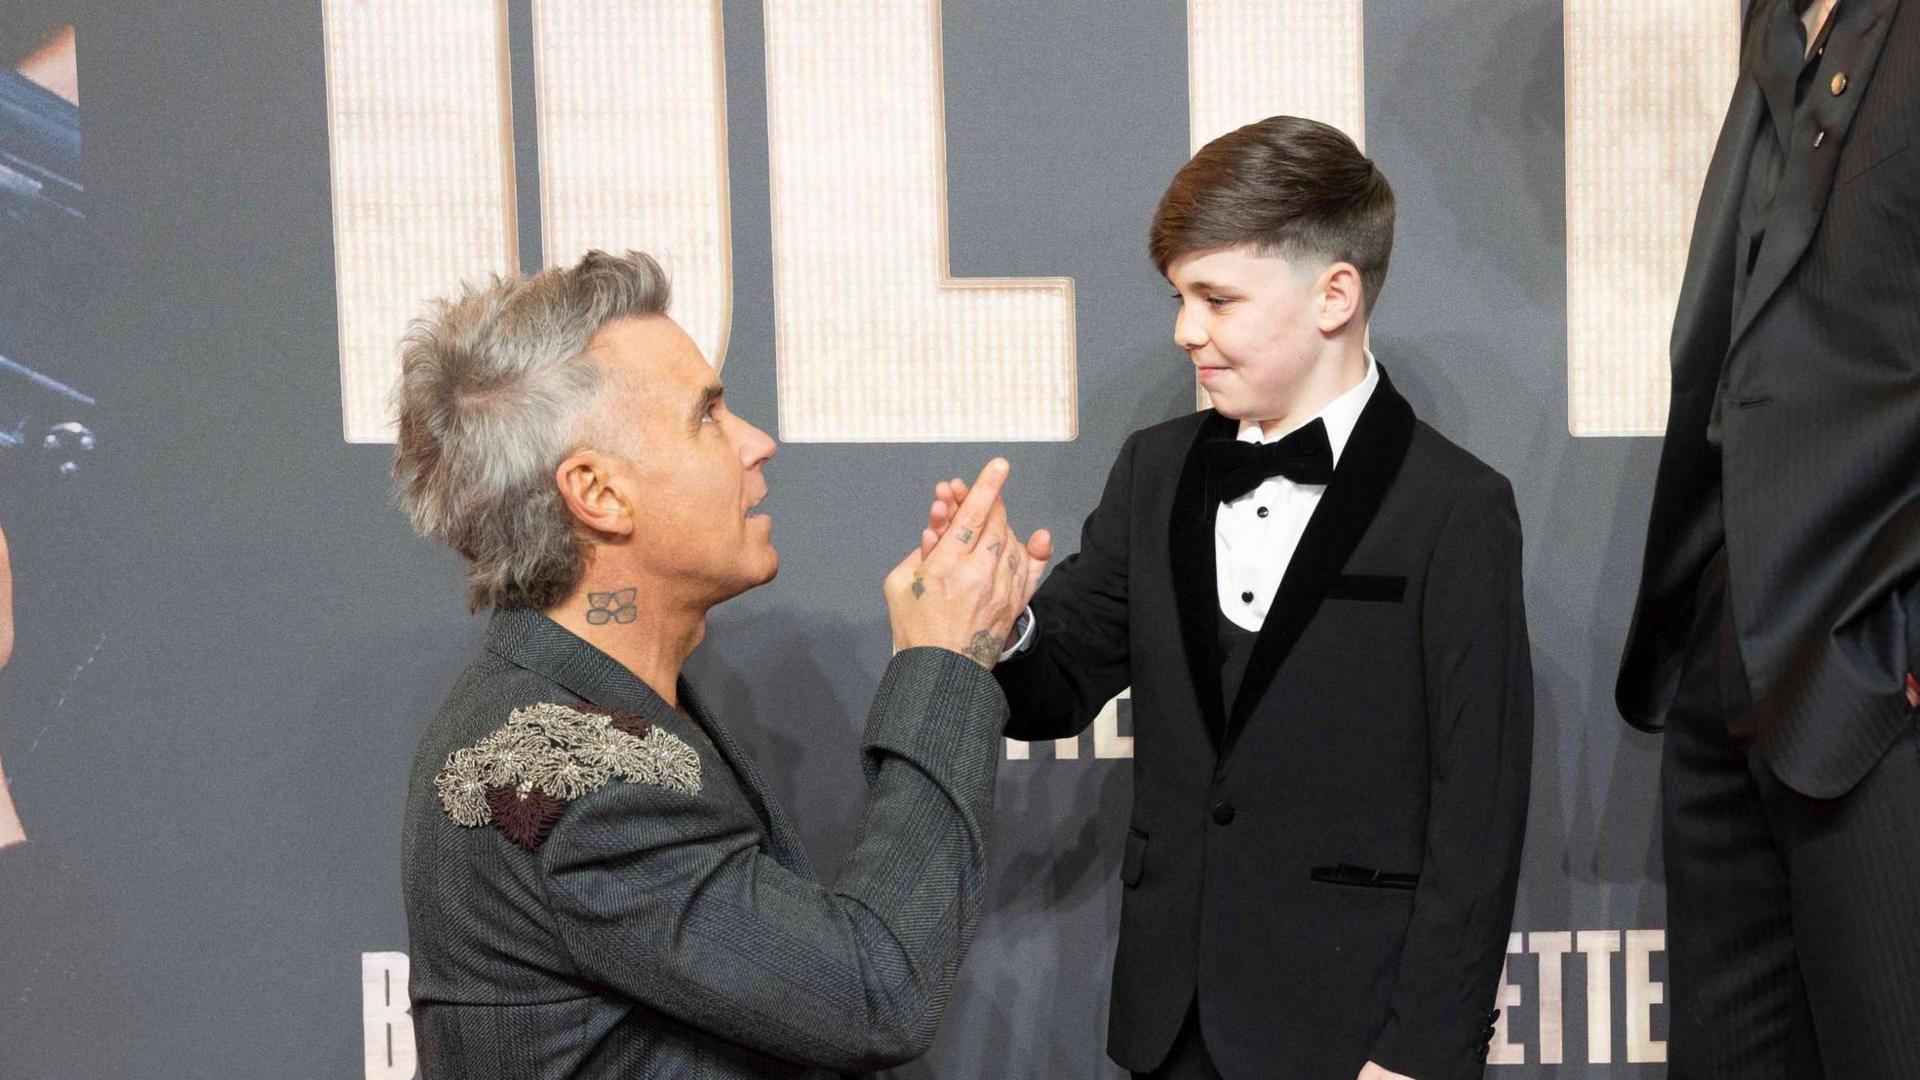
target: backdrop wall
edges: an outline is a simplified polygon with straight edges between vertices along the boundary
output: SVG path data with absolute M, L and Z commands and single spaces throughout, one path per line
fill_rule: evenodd
M 77 30 L 83 191 L 60 216 L 20 195 L 0 220 L 0 357 L 0 463 L 0 523 L 11 548 L 18 648 L 0 679 L 0 755 L 29 844 L 0 852 L 0 1077 L 409 1077 L 398 854 L 403 789 L 415 741 L 485 621 L 465 613 L 456 557 L 415 540 L 389 499 L 379 395 L 392 340 L 434 280 L 541 262 L 559 244 L 657 248 L 681 275 L 685 319 L 724 363 L 731 405 L 784 442 L 769 471 L 780 578 L 716 611 L 691 675 L 764 763 L 823 868 L 840 865 L 861 808 L 858 731 L 890 645 L 878 583 L 916 537 L 931 483 L 1007 453 L 1016 523 L 1053 529 L 1070 550 L 1125 434 L 1194 407 L 1191 369 L 1171 340 L 1173 306 L 1143 247 L 1159 191 L 1210 127 L 1302 105 L 1360 133 L 1400 195 L 1399 238 L 1372 345 L 1421 416 L 1513 479 L 1523 521 L 1539 711 L 1531 820 L 1494 1077 L 1660 1075 L 1666 1024 L 1654 739 L 1626 730 L 1610 702 L 1659 444 L 1622 434 L 1657 426 L 1679 252 L 1731 75 L 1737 3 L 1502 0 L 1287 4 L 1300 26 L 1274 28 L 1267 4 L 994 0 L 669 3 L 209 0 L 169 5 L 32 1 Z M 1115 1078 L 1101 1048 L 1130 779 L 1125 702 L 1100 731 L 1002 763 L 991 902 L 935 1051 L 901 1078 Z M 685 153 L 598 160 L 593 122 Z M 0 180 L 23 172 L 24 121 L 0 131 Z M 416 147 L 425 166 L 399 170 L 385 137 Z M 366 99 L 393 104 L 396 129 L 369 127 Z M 449 240 L 429 252 L 410 238 L 424 220 Z M 423 104 L 408 87 L 463 88 Z M 1016 280 L 942 289 L 941 278 Z

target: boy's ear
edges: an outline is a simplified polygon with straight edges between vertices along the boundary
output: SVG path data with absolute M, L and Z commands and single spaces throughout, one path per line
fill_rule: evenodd
M 568 513 L 582 525 L 598 533 L 614 536 L 626 536 L 634 531 L 634 514 L 623 485 L 619 483 L 614 470 L 614 458 L 592 450 L 581 450 L 567 456 L 556 469 L 555 480 Z
M 1320 332 L 1330 335 L 1339 333 L 1357 320 L 1363 319 L 1364 294 L 1360 273 L 1352 263 L 1336 260 L 1323 271 L 1317 284 L 1318 321 Z

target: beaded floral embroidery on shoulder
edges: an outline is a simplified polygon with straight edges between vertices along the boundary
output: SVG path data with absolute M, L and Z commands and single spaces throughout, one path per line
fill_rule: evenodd
M 466 827 L 496 826 L 515 844 L 532 853 L 543 842 L 569 801 L 592 792 L 617 779 L 692 794 L 702 790 L 698 753 L 676 735 L 633 714 L 552 703 L 539 703 L 514 710 L 506 723 L 473 746 L 452 752 L 434 782 L 444 810 L 453 823 Z

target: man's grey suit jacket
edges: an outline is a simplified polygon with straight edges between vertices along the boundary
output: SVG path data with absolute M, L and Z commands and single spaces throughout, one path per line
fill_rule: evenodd
M 614 660 L 534 610 L 496 612 L 483 654 L 466 672 L 424 737 L 413 768 L 404 838 L 404 886 L 411 942 L 413 1007 L 423 1080 L 824 1077 L 865 1072 L 918 1057 L 932 1039 L 977 918 L 1005 697 L 988 673 L 956 652 L 909 649 L 893 659 L 871 706 L 863 754 L 870 799 L 856 848 L 837 883 L 820 885 L 773 794 L 723 727 L 681 685 L 682 714 Z M 698 754 L 698 785 L 632 782 L 618 777 L 559 805 L 543 836 L 514 842 L 501 827 L 455 823 L 436 783 L 455 751 L 476 746 L 520 709 L 544 702 L 648 725 Z
M 1724 547 L 1731 611 L 1753 708 L 1747 724 L 1758 754 L 1790 789 L 1817 799 L 1836 799 L 1851 790 L 1915 723 L 1903 683 L 1920 661 L 1920 302 L 1920 4 L 1898 0 L 1852 0 L 1839 6 L 1806 100 L 1787 136 L 1789 157 L 1759 251 L 1738 252 L 1740 207 L 1754 142 L 1769 106 L 1756 79 L 1741 75 L 1704 185 L 1671 339 L 1672 393 L 1633 619 L 1615 689 L 1622 716 L 1643 730 L 1662 730 L 1679 686 L 1700 578 Z M 1758 49 L 1765 36 L 1752 31 L 1788 0 L 1756 0 L 1748 8 L 1744 49 Z M 1734 278 L 1742 257 L 1752 269 L 1737 311 Z M 1719 448 L 1707 439 L 1717 400 L 1721 419 Z

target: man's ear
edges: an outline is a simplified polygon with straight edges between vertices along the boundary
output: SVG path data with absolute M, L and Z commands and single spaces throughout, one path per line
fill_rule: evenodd
M 629 536 L 634 528 L 634 513 L 626 495 L 616 480 L 614 469 L 615 459 L 598 451 L 580 450 L 568 456 L 556 469 L 555 480 L 566 508 L 577 522 L 596 533 L 613 536 Z
M 1335 261 L 1323 271 L 1316 285 L 1318 306 L 1318 328 L 1323 334 L 1332 335 L 1339 333 L 1362 316 L 1364 296 L 1360 273 L 1353 264 L 1343 261 Z

